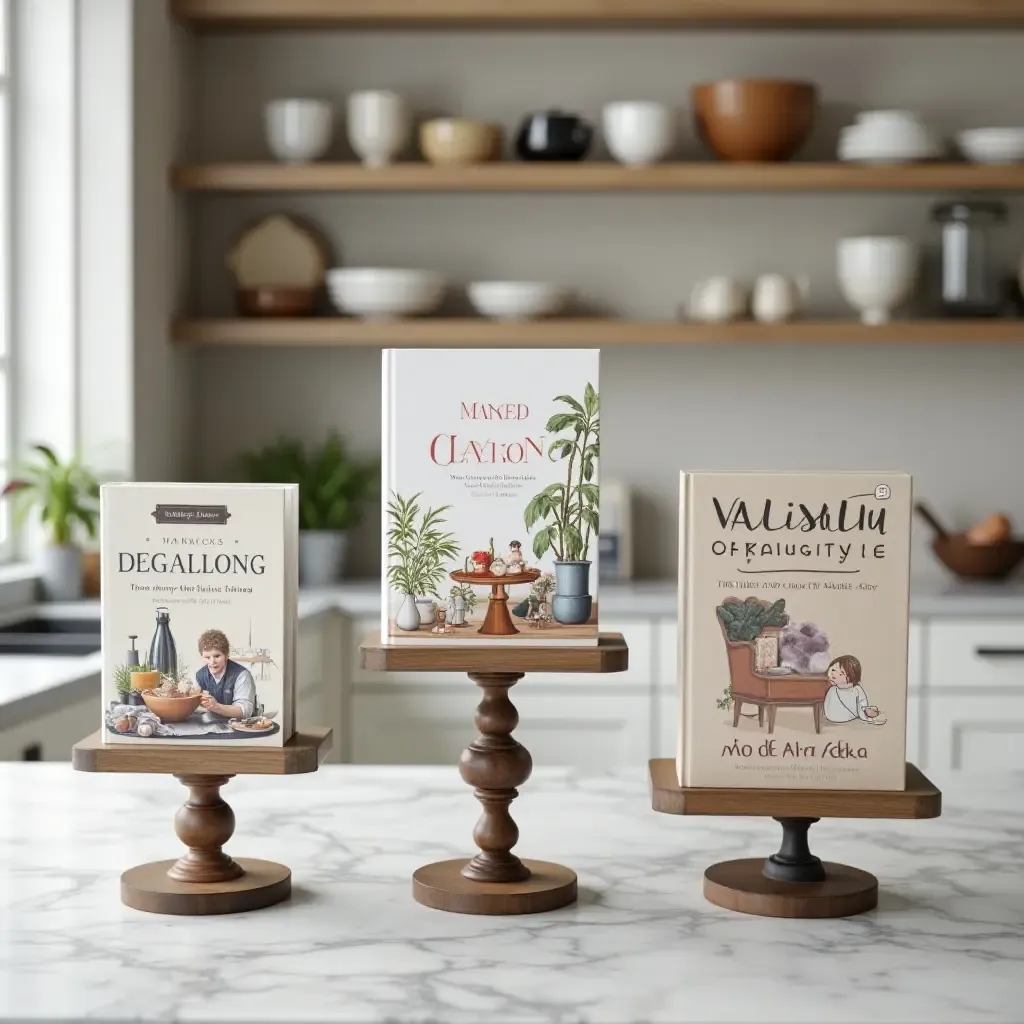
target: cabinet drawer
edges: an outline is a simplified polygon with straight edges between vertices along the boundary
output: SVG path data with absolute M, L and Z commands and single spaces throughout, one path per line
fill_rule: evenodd
M 932 689 L 972 688 L 1020 689 L 1024 693 L 1024 620 L 993 620 L 977 621 L 932 620 L 928 628 L 927 686 Z
M 999 695 L 977 696 L 947 694 L 930 694 L 927 700 L 927 767 L 938 774 L 958 772 L 970 773 L 1017 772 L 1024 770 L 1024 695 Z

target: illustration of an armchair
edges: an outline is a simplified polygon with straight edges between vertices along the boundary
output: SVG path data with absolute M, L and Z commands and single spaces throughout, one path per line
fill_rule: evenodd
M 815 732 L 820 734 L 824 700 L 830 684 L 824 674 L 802 674 L 793 672 L 782 674 L 759 673 L 756 669 L 754 643 L 746 641 L 730 641 L 720 621 L 728 659 L 733 705 L 733 727 L 738 726 L 743 704 L 757 706 L 759 726 L 763 726 L 767 710 L 768 734 L 773 733 L 777 708 L 812 708 Z

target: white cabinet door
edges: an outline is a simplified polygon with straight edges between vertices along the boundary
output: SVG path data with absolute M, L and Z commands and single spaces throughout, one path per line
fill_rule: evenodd
M 20 760 L 25 759 L 53 761 L 68 761 L 71 757 L 71 747 L 76 743 L 99 728 L 101 720 L 100 697 L 100 684 L 97 676 L 94 695 L 65 706 L 51 713 L 20 724 L 0 732 L 0 761 Z
M 509 693 L 521 719 L 514 736 L 530 750 L 536 765 L 568 765 L 595 770 L 644 764 L 648 756 L 651 702 L 646 693 L 603 686 L 531 688 L 521 683 Z M 480 693 L 467 679 L 465 684 L 418 684 L 357 692 L 353 699 L 353 760 L 357 763 L 392 764 L 456 764 L 462 751 L 477 735 L 473 720 Z
M 936 619 L 928 624 L 928 686 L 931 690 L 964 688 L 1017 689 L 1024 692 L 1024 620 L 992 620 L 980 619 L 948 620 Z
M 1014 694 L 979 696 L 946 694 L 931 692 L 928 696 L 926 713 L 927 731 L 926 761 L 928 768 L 939 774 L 946 772 L 1000 772 L 1024 770 L 1024 694 Z
M 922 696 L 916 693 L 908 694 L 906 745 L 906 760 L 912 763 L 922 770 L 926 769 L 926 752 L 922 742 L 923 734 L 923 722 L 924 706 Z

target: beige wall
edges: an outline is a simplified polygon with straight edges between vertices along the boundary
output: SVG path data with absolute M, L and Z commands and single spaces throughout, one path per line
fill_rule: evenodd
M 412 96 L 419 114 L 450 112 L 501 120 L 510 130 L 525 110 L 558 106 L 596 117 L 604 100 L 635 97 L 686 103 L 690 83 L 727 74 L 808 77 L 821 85 L 824 110 L 806 155 L 828 156 L 840 125 L 865 106 L 911 107 L 946 131 L 973 124 L 1018 123 L 1024 76 L 1019 33 L 808 33 L 763 31 L 739 33 L 338 33 L 200 37 L 195 46 L 193 158 L 263 158 L 260 105 L 273 95 L 320 95 L 340 101 L 354 88 L 390 87 Z M 675 484 L 678 468 L 893 468 L 914 472 L 918 491 L 955 522 L 998 506 L 1024 520 L 1024 478 L 1012 468 L 1017 439 L 1024 436 L 1024 347 L 745 346 L 607 350 L 603 366 L 604 473 L 637 489 L 637 573 L 670 577 L 675 562 Z M 669 318 L 697 278 L 720 273 L 748 276 L 770 269 L 811 273 L 813 314 L 842 315 L 845 310 L 834 281 L 834 241 L 844 235 L 871 232 L 908 233 L 935 248 L 927 210 L 935 197 L 922 195 L 670 195 L 319 196 L 195 197 L 191 307 L 199 313 L 230 314 L 233 299 L 222 257 L 239 228 L 261 213 L 283 209 L 306 215 L 324 227 L 346 264 L 431 265 L 459 282 L 479 277 L 547 276 L 575 286 L 586 307 L 634 317 Z M 225 474 L 238 452 L 287 431 L 312 440 L 336 424 L 365 452 L 379 445 L 378 352 L 239 349 L 201 352 L 194 358 L 195 474 L 208 478 Z M 1013 201 L 1011 225 L 999 237 L 995 255 L 1007 272 L 1024 246 L 1024 204 Z M 371 574 L 377 561 L 377 523 L 368 523 L 355 568 Z M 937 573 L 919 535 L 915 572 Z M 524 353 L 515 373 L 539 372 L 543 354 Z M 682 156 L 700 153 L 686 116 Z M 340 132 L 336 155 L 348 155 Z

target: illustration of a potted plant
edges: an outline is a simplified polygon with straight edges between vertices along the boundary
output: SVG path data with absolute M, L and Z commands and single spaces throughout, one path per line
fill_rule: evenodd
M 599 487 L 593 480 L 599 453 L 599 395 L 588 382 L 581 402 L 567 395 L 558 396 L 555 400 L 568 406 L 570 411 L 555 412 L 547 422 L 546 429 L 552 433 L 569 432 L 571 436 L 554 439 L 549 447 L 548 457 L 566 463 L 565 481 L 549 485 L 529 502 L 523 515 L 528 532 L 538 523 L 544 524 L 533 534 L 533 553 L 539 560 L 550 548 L 555 556 L 556 584 L 551 613 L 557 622 L 567 625 L 587 623 L 592 609 L 592 597 L 589 592 L 589 574 L 591 563 L 588 559 L 590 541 L 599 534 Z
M 405 596 L 396 618 L 396 623 L 401 630 L 413 631 L 419 628 L 421 621 L 415 599 L 431 596 L 440 600 L 438 590 L 447 577 L 444 564 L 458 555 L 458 547 L 454 535 L 439 528 L 447 521 L 442 516 L 451 506 L 421 509 L 418 501 L 421 491 L 406 499 L 393 492 L 393 500 L 388 502 L 389 527 L 387 535 L 389 564 L 387 572 L 388 582 L 393 589 Z

